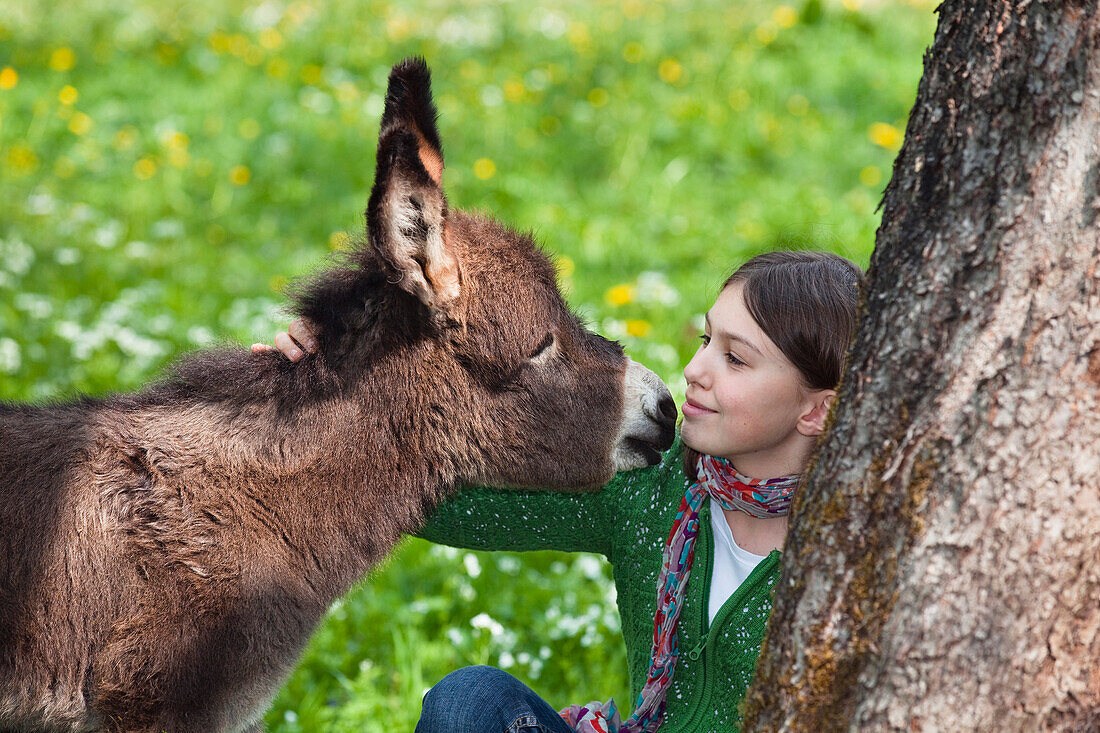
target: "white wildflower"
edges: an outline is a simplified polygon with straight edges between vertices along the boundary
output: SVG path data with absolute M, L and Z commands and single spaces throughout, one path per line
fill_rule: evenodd
M 483 612 L 472 618 L 470 623 L 473 628 L 480 629 L 485 629 L 489 630 L 491 636 L 496 637 L 504 633 L 504 628 L 500 623 L 495 620 L 488 614 Z
M 38 193 L 28 196 L 26 201 L 25 210 L 28 214 L 35 215 L 48 215 L 53 213 L 56 209 L 56 200 L 50 193 Z
M 0 372 L 11 374 L 17 373 L 21 366 L 21 354 L 19 344 L 11 338 L 3 337 L 0 340 Z

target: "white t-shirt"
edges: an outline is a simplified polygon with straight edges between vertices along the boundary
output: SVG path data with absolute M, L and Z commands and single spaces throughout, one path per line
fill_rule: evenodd
M 743 549 L 736 544 L 728 522 L 720 506 L 712 502 L 711 509 L 711 523 L 715 540 L 714 545 L 715 552 L 709 599 L 709 620 L 712 622 L 723 604 L 749 575 L 759 562 L 767 557 L 754 554 Z

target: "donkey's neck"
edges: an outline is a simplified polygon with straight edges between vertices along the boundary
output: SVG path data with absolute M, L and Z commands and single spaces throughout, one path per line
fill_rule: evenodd
M 290 412 L 279 398 L 257 398 L 242 403 L 199 399 L 157 410 L 145 429 L 148 444 L 160 451 L 161 480 L 183 486 L 205 486 L 197 500 L 215 505 L 214 515 L 228 513 L 263 540 L 252 551 L 303 559 L 295 568 L 320 593 L 334 598 L 378 562 L 403 534 L 418 530 L 427 515 L 456 481 L 446 464 L 423 448 L 425 435 L 392 396 L 381 394 L 366 397 L 354 394 L 340 398 L 309 400 Z M 194 426 L 185 439 L 180 437 L 180 424 Z

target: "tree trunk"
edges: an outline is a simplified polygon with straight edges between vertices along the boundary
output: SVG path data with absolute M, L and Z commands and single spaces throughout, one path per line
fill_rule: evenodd
M 795 511 L 770 626 L 746 710 L 745 731 L 905 730 L 962 731 L 1100 730 L 1100 147 L 1100 9 L 1097 2 L 946 1 L 886 197 L 861 322 L 834 417 Z

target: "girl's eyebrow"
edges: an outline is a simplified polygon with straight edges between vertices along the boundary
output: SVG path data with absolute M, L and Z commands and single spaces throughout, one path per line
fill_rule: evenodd
M 740 343 L 760 356 L 764 356 L 763 352 L 748 339 L 735 333 L 719 329 L 718 334 L 730 341 L 735 341 Z M 713 329 L 710 322 L 709 312 L 704 315 L 707 327 Z

